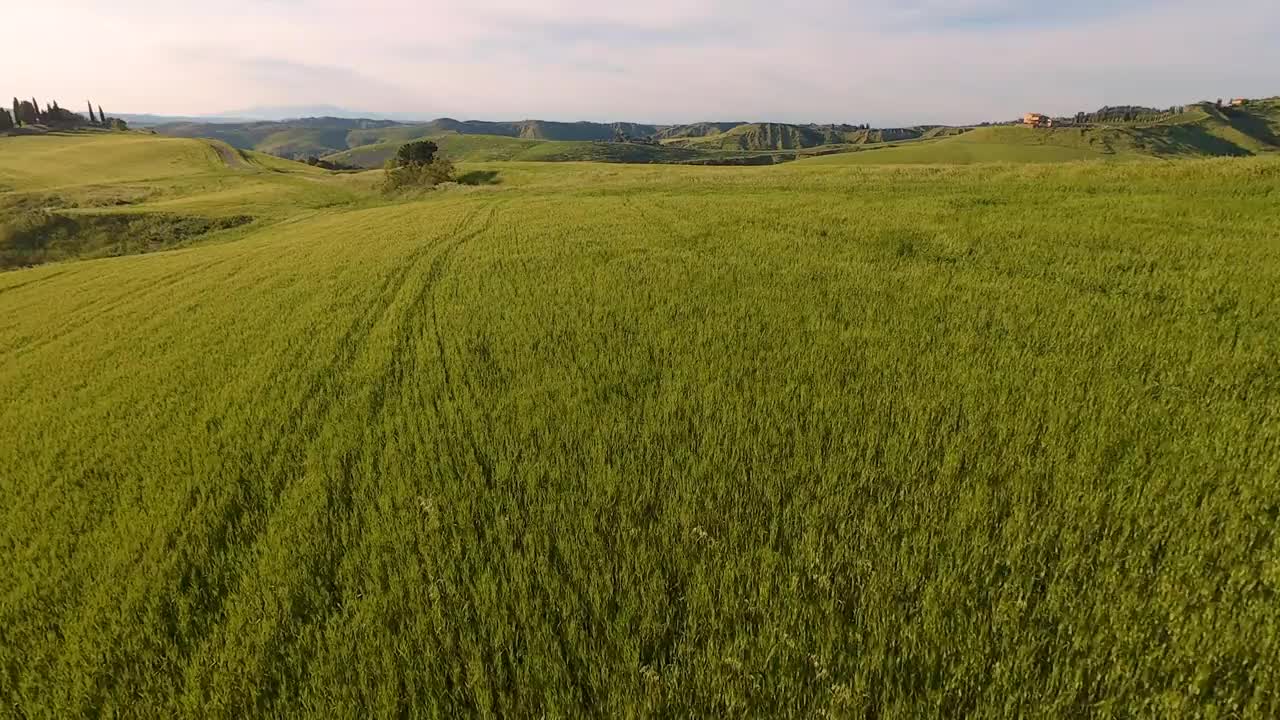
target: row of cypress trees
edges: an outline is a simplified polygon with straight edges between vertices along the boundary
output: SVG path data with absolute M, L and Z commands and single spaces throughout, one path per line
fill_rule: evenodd
M 30 100 L 20 100 L 14 96 L 12 103 L 12 111 L 0 107 L 0 131 L 27 125 L 81 125 L 85 123 L 84 117 L 59 106 L 56 100 L 42 108 L 34 97 Z M 89 117 L 88 124 L 93 126 L 112 127 L 123 125 L 121 121 L 109 119 L 99 104 L 96 113 L 92 102 L 88 102 Z

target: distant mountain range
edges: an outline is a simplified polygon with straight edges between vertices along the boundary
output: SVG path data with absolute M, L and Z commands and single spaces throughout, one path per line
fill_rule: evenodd
M 383 113 L 364 111 L 356 111 L 333 105 L 306 105 L 302 106 L 257 106 L 240 110 L 200 115 L 120 114 L 131 125 L 142 127 L 153 127 L 158 125 L 183 122 L 219 124 L 270 121 L 278 122 L 306 118 L 368 119 L 407 122 L 421 122 L 430 117 L 426 113 Z

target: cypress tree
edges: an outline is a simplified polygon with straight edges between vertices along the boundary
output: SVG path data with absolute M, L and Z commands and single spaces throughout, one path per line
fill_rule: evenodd
M 94 125 L 98 124 L 97 120 L 94 114 L 94 111 L 92 103 L 87 101 L 88 108 L 89 112 L 89 116 L 90 124 Z
M 12 104 L 13 114 L 15 124 L 21 125 L 21 116 L 19 110 L 19 103 L 18 99 L 14 96 Z
M 98 108 L 98 112 L 99 120 L 102 125 L 107 125 L 107 119 L 104 113 L 101 105 L 99 103 Z
M 35 115 L 35 122 L 40 123 L 42 119 L 40 107 L 36 99 L 33 96 L 32 101 L 32 105 L 34 109 Z
M 10 116 L 8 110 L 0 107 L 0 131 L 5 131 L 14 127 L 13 120 Z

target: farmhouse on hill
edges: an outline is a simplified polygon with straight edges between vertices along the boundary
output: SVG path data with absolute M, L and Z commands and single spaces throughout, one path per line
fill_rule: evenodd
M 1023 119 L 1023 123 L 1030 127 L 1053 127 L 1053 119 L 1040 113 L 1027 113 Z
M 1230 101 L 1231 106 L 1236 107 L 1240 107 L 1245 105 L 1248 103 L 1248 99 L 1244 98 L 1235 98 Z

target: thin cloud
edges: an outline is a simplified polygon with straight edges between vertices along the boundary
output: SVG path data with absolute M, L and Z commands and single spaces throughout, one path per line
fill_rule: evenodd
M 905 3 L 817 0 L 796 8 L 755 0 L 655 0 L 642 7 L 582 0 L 492 0 L 478 4 L 376 0 L 358 4 L 328 0 L 229 0 L 218 5 L 121 0 L 109 5 L 68 0 L 58 5 L 23 3 L 10 13 L 17 32 L 6 51 L 14 57 L 41 56 L 47 38 L 59 38 L 60 53 L 44 62 L 9 65 L 13 93 L 98 97 L 118 109 L 189 114 L 264 105 L 331 104 L 373 110 L 470 117 L 677 121 L 717 118 L 891 124 L 977 121 L 1010 117 L 1030 109 L 1064 113 L 1122 101 L 1166 105 L 1232 94 L 1255 95 L 1280 93 L 1271 70 L 1280 64 L 1280 5 L 1270 0 L 1232 0 L 1230 9 L 1188 0 L 1083 0 L 1079 3 L 997 0 L 913 0 Z

